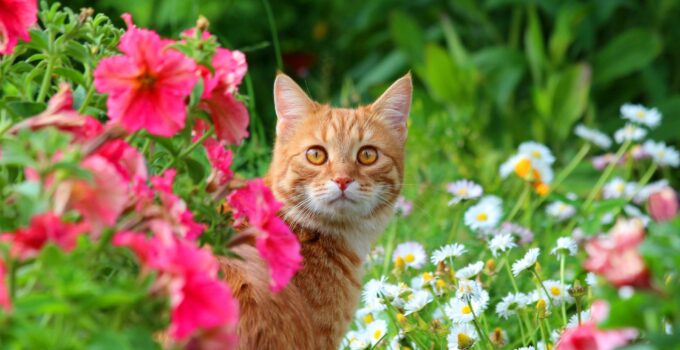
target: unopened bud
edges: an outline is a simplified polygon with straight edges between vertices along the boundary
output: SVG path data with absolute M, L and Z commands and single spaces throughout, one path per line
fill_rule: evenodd
M 457 336 L 458 344 L 458 349 L 470 349 L 474 343 L 474 340 L 470 337 L 463 333 L 459 333 Z
M 82 8 L 81 7 L 78 21 L 81 25 L 82 24 L 86 22 L 88 18 L 92 17 L 94 14 L 94 9 L 90 7 L 85 7 L 87 8 Z
M 674 218 L 678 213 L 678 197 L 675 191 L 671 187 L 666 187 L 648 197 L 648 207 L 650 215 L 655 221 L 660 222 L 668 221 Z
M 209 26 L 209 22 L 207 18 L 201 15 L 199 15 L 196 24 L 197 29 L 201 32 L 203 32 L 207 30 Z
M 547 308 L 545 300 L 541 298 L 541 299 L 538 300 L 536 304 L 536 308 L 538 313 L 538 317 L 542 319 L 547 317 Z
M 575 280 L 573 287 L 569 288 L 568 292 L 571 296 L 575 298 L 579 298 L 583 297 L 586 293 L 586 288 L 585 288 L 581 285 L 579 280 Z
M 487 270 L 491 273 L 494 273 L 496 269 L 496 263 L 494 259 L 490 259 L 488 260 L 487 260 L 485 265 Z
M 506 340 L 503 331 L 500 327 L 496 327 L 489 337 L 491 342 L 495 347 L 500 348 L 506 345 Z
M 395 267 L 400 270 L 404 269 L 405 265 L 405 261 L 404 260 L 401 256 L 397 256 L 395 260 Z

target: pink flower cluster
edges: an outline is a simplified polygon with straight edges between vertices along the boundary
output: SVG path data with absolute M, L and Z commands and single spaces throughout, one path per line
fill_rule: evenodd
M 274 197 L 270 189 L 266 187 L 261 179 L 256 179 L 248 182 L 246 186 L 233 192 L 228 198 L 228 203 L 234 210 L 235 226 L 242 226 L 247 222 L 248 227 L 246 231 L 255 237 L 256 247 L 263 258 L 268 264 L 272 280 L 270 284 L 273 291 L 277 292 L 284 288 L 293 276 L 301 267 L 302 257 L 300 253 L 300 244 L 296 237 L 282 219 L 278 217 L 277 212 L 281 209 L 281 204 Z
M 604 321 L 608 316 L 609 310 L 609 306 L 605 301 L 599 300 L 591 304 L 590 315 L 590 319 L 575 327 L 565 330 L 556 346 L 556 350 L 613 350 L 626 344 L 633 339 L 637 337 L 637 331 L 631 328 L 608 330 L 601 330 L 597 328 L 597 323 Z
M 617 287 L 628 286 L 646 288 L 650 286 L 649 271 L 637 248 L 644 239 L 644 227 L 639 219 L 623 220 L 618 221 L 607 235 L 589 240 L 586 244 L 585 248 L 588 254 L 588 258 L 584 265 L 587 270 L 602 275 L 610 282 Z
M 94 83 L 98 92 L 110 94 L 107 101 L 108 114 L 112 122 L 120 124 L 127 132 L 133 132 L 143 129 L 154 135 L 169 137 L 174 135 L 185 127 L 187 116 L 187 100 L 198 80 L 202 78 L 204 89 L 198 106 L 210 115 L 218 139 L 230 144 L 237 144 L 248 135 L 247 129 L 249 120 L 248 113 L 244 105 L 233 96 L 247 70 L 245 57 L 241 52 L 218 48 L 212 59 L 213 73 L 206 67 L 200 65 L 179 51 L 170 47 L 175 41 L 161 38 L 155 31 L 135 27 L 129 14 L 122 15 L 129 28 L 120 39 L 119 48 L 123 55 L 106 58 L 101 61 L 94 73 Z M 210 33 L 204 32 L 204 37 L 209 37 Z
M 11 54 L 19 39 L 26 41 L 30 40 L 28 29 L 37 22 L 37 0 L 0 0 L 0 55 L 5 54 Z

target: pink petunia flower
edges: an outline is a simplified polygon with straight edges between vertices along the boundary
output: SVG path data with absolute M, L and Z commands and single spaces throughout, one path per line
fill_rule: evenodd
M 228 182 L 233 177 L 233 173 L 230 168 L 233 158 L 233 153 L 225 148 L 220 142 L 213 138 L 208 138 L 203 143 L 210 163 L 213 169 L 208 179 L 209 187 L 217 187 L 222 186 Z
M 103 127 L 101 123 L 93 117 L 79 114 L 77 111 L 73 110 L 73 99 L 71 90 L 68 84 L 62 83 L 57 94 L 53 95 L 50 99 L 46 110 L 36 116 L 26 119 L 16 125 L 9 131 L 14 132 L 23 128 L 30 128 L 34 130 L 49 126 L 53 126 L 74 136 L 74 141 L 79 142 L 83 142 L 94 138 L 103 132 Z
M 0 0 L 0 55 L 7 54 L 11 54 L 19 39 L 26 41 L 30 40 L 28 29 L 37 22 L 37 0 Z
M 193 219 L 193 215 L 183 200 L 172 192 L 172 188 L 176 171 L 173 169 L 169 169 L 159 176 L 151 176 L 151 182 L 154 190 L 159 194 L 165 215 L 161 218 L 171 225 L 175 234 L 186 239 L 193 240 L 199 237 L 205 229 L 205 225 L 197 222 Z
M 0 258 L 0 306 L 7 312 L 11 311 L 12 306 L 6 283 L 6 269 L 4 261 Z
M 604 321 L 608 316 L 608 305 L 605 301 L 599 300 L 593 303 L 591 307 L 591 319 L 582 323 L 581 325 L 565 330 L 556 346 L 556 350 L 612 350 L 627 344 L 628 342 L 637 337 L 637 332 L 634 328 L 629 328 L 610 330 L 601 330 L 597 328 L 597 323 Z
M 211 117 L 217 138 L 229 144 L 238 144 L 248 136 L 249 115 L 245 106 L 233 96 L 247 71 L 247 63 L 243 53 L 222 48 L 218 48 L 212 59 L 213 73 L 206 67 L 198 66 L 204 83 L 204 89 L 199 107 L 207 112 Z M 208 32 L 203 32 L 204 37 Z
M 628 286 L 646 288 L 650 286 L 649 273 L 644 261 L 640 255 L 637 248 L 644 238 L 644 232 L 642 224 L 638 219 L 620 220 L 612 229 L 608 235 L 590 239 L 586 244 L 585 248 L 588 254 L 588 258 L 584 264 L 586 270 L 600 274 L 617 287 Z
M 90 223 L 96 236 L 104 226 L 110 226 L 114 224 L 125 208 L 128 202 L 128 187 L 124 179 L 117 170 L 116 166 L 100 155 L 93 155 L 83 160 L 82 167 L 93 175 L 91 180 L 76 180 L 63 183 L 59 186 L 70 186 L 68 203 L 84 216 L 86 221 Z
M 118 232 L 113 239 L 113 244 L 117 246 L 126 246 L 132 249 L 139 258 L 145 269 L 158 272 L 155 288 L 163 290 L 169 294 L 172 306 L 170 332 L 173 339 L 182 341 L 201 331 L 210 334 L 218 332 L 231 341 L 224 344 L 225 348 L 231 348 L 228 344 L 236 344 L 235 331 L 238 320 L 238 304 L 227 285 L 217 278 L 218 262 L 208 250 L 199 248 L 192 242 L 174 236 L 165 222 L 157 222 L 152 229 L 156 234 L 150 238 L 140 233 L 130 232 Z
M 263 179 L 256 179 L 248 182 L 246 186 L 233 192 L 228 198 L 228 202 L 234 210 L 235 225 L 242 225 L 246 218 L 249 226 L 247 231 L 255 236 L 255 245 L 263 259 L 267 262 L 272 280 L 270 284 L 273 291 L 278 292 L 286 286 L 297 271 L 301 268 L 302 258 L 300 254 L 300 244 L 297 238 L 283 220 L 277 216 L 277 212 L 281 208 L 281 204 L 274 197 L 270 189 L 264 185 Z
M 184 127 L 186 118 L 186 105 L 185 100 L 190 94 L 198 78 L 194 61 L 178 51 L 167 47 L 171 42 L 163 39 L 154 31 L 137 28 L 132 22 L 131 16 L 127 13 L 122 16 L 128 26 L 126 33 L 121 37 L 119 48 L 125 55 L 103 58 L 94 72 L 94 83 L 98 92 L 110 94 L 107 101 L 108 114 L 113 121 L 119 123 L 130 133 L 145 128 L 150 134 L 167 137 L 172 136 Z
M 143 157 L 136 148 L 133 147 L 123 140 L 117 139 L 106 143 L 96 150 L 95 154 L 96 154 L 105 158 L 111 163 L 126 182 L 130 182 L 133 178 L 146 179 L 147 177 L 147 169 L 145 161 Z
M 666 187 L 650 195 L 647 202 L 650 215 L 656 222 L 662 222 L 671 220 L 678 214 L 679 208 L 679 203 L 677 194 L 671 187 Z
M 10 250 L 10 254 L 15 257 L 24 260 L 36 256 L 45 244 L 49 242 L 53 243 L 60 247 L 66 251 L 70 251 L 75 247 L 77 236 L 88 231 L 87 224 L 74 224 L 62 222 L 60 218 L 53 213 L 48 212 L 32 217 L 29 227 L 18 229 L 12 233 L 5 233 L 0 236 L 0 240 L 11 243 Z

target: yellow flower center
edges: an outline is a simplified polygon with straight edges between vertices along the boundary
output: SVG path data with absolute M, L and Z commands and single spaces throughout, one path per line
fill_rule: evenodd
M 482 221 L 483 222 L 487 220 L 488 219 L 488 215 L 485 213 L 481 213 L 479 214 L 478 214 L 476 218 L 477 218 L 478 221 Z
M 560 288 L 556 287 L 551 287 L 550 289 L 550 293 L 554 296 L 560 296 L 561 292 Z
M 514 168 L 515 173 L 519 176 L 524 178 L 528 175 L 531 169 L 531 163 L 529 159 L 525 158 L 524 158 L 517 162 L 517 163 Z
M 466 349 L 471 347 L 473 342 L 473 341 L 470 337 L 463 333 L 458 333 L 457 336 L 458 343 L 458 347 L 461 349 Z
M 405 255 L 404 259 L 407 263 L 411 263 L 415 260 L 415 256 L 411 253 L 409 253 Z
M 382 336 L 382 330 L 379 329 L 377 330 L 373 333 L 373 337 L 375 340 L 379 340 Z
M 657 155 L 659 158 L 663 158 L 665 155 L 665 151 L 663 150 L 661 150 L 657 152 Z
M 397 269 L 403 269 L 405 265 L 404 259 L 400 256 L 397 256 L 395 261 L 395 265 Z
M 535 158 L 540 158 L 541 156 L 541 155 L 540 151 L 536 150 L 532 152 L 532 156 Z
M 407 319 L 404 314 L 400 313 L 398 313 L 396 317 L 398 322 L 403 324 L 407 322 Z
M 462 313 L 465 314 L 470 314 L 472 312 L 471 308 L 467 305 L 465 305 L 461 310 Z
M 459 196 L 466 196 L 468 192 L 466 188 L 460 188 L 457 192 Z
M 436 281 L 436 283 L 437 287 L 438 287 L 442 288 L 446 286 L 446 282 L 443 280 L 440 279 Z
M 643 119 L 645 116 L 645 111 L 641 110 L 640 110 L 636 112 L 636 117 L 639 119 Z
M 431 273 L 427 272 L 426 272 L 422 274 L 422 278 L 424 283 L 428 283 L 428 282 L 432 281 L 433 277 Z
M 363 321 L 365 324 L 369 324 L 374 321 L 372 314 L 369 313 L 363 317 Z

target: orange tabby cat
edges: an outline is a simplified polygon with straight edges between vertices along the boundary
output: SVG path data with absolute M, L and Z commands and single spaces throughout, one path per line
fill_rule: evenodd
M 284 204 L 281 215 L 300 239 L 304 265 L 286 288 L 277 294 L 270 292 L 268 269 L 253 246 L 238 246 L 235 250 L 244 260 L 223 261 L 224 275 L 240 305 L 241 318 L 238 329 L 241 349 L 337 349 L 355 311 L 361 289 L 362 263 L 372 243 L 384 228 L 393 212 L 393 204 L 401 189 L 407 117 L 410 109 L 412 86 L 410 74 L 399 79 L 373 104 L 355 109 L 339 109 L 313 102 L 293 80 L 280 73 L 275 80 L 274 93 L 278 124 L 273 160 L 266 180 L 278 200 Z

